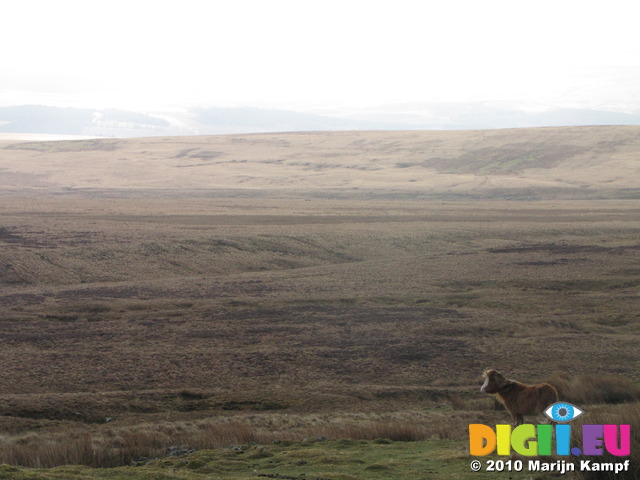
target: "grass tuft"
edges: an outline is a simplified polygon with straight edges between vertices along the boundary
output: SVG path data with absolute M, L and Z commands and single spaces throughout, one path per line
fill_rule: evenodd
M 578 445 L 582 443 L 580 424 L 594 424 L 603 425 L 608 424 L 619 425 L 630 424 L 631 436 L 630 442 L 631 448 L 631 457 L 620 457 L 614 456 L 605 451 L 602 456 L 596 458 L 598 463 L 615 463 L 629 459 L 630 465 L 629 471 L 616 473 L 604 471 L 588 471 L 576 472 L 577 478 L 581 480 L 637 480 L 640 475 L 640 451 L 637 447 L 640 441 L 640 403 L 629 405 L 607 407 L 591 412 L 576 421 L 577 425 L 573 430 L 573 444 Z M 578 457 L 574 461 L 579 462 Z
M 558 389 L 560 399 L 570 402 L 583 405 L 588 404 L 615 404 L 633 402 L 640 400 L 640 388 L 627 379 L 613 376 L 595 375 L 583 375 L 574 377 L 561 373 L 556 373 L 548 382 Z

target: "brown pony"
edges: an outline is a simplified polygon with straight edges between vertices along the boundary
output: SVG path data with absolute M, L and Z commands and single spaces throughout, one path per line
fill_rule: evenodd
M 482 376 L 486 379 L 480 391 L 495 395 L 498 400 L 503 403 L 505 407 L 510 414 L 516 426 L 520 425 L 524 423 L 523 415 L 536 415 L 543 412 L 550 405 L 558 401 L 558 393 L 555 387 L 546 383 L 533 385 L 529 385 L 513 380 L 507 379 L 497 371 L 493 369 L 487 369 Z

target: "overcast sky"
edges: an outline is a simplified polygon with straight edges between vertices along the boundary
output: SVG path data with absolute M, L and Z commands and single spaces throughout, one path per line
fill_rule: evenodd
M 318 111 L 399 103 L 475 101 L 513 103 L 534 108 L 540 105 L 613 109 L 623 111 L 640 110 L 640 3 L 633 1 L 550 0 L 467 0 L 411 1 L 295 0 L 155 1 L 120 0 L 44 1 L 22 0 L 3 3 L 0 24 L 0 106 L 30 104 L 136 109 L 154 111 L 195 106 L 256 106 Z

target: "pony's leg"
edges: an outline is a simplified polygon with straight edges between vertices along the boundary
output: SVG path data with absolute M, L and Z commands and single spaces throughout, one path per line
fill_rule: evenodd
M 518 426 L 519 425 L 518 420 L 518 416 L 516 413 L 509 411 L 511 412 L 509 412 L 512 418 L 512 422 L 514 427 Z

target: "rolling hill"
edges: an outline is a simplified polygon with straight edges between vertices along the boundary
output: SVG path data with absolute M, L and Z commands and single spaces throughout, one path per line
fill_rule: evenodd
M 418 198 L 426 196 L 448 197 L 549 198 L 637 198 L 640 192 L 640 126 L 599 126 L 467 131 L 369 131 L 321 132 L 126 139 L 98 139 L 77 141 L 33 142 L 3 141 L 0 146 L 1 169 L 0 188 L 4 193 L 81 192 L 96 194 L 104 191 L 152 194 L 159 191 L 182 195 L 189 194 L 210 195 L 213 191 L 232 190 L 244 195 L 257 195 L 261 192 L 330 196 L 399 195 Z
M 1 478 L 200 478 L 378 478 L 404 478 L 398 471 L 427 467 L 434 477 L 469 478 L 468 424 L 480 422 L 490 425 L 509 421 L 490 396 L 480 392 L 478 378 L 488 365 L 527 383 L 550 381 L 605 424 L 638 423 L 638 404 L 606 405 L 640 399 L 638 341 L 640 127 L 574 127 L 485 131 L 357 131 L 34 142 L 6 141 L 0 144 L 0 460 Z M 116 469 L 63 468 L 27 471 L 13 465 L 42 468 L 78 464 Z

